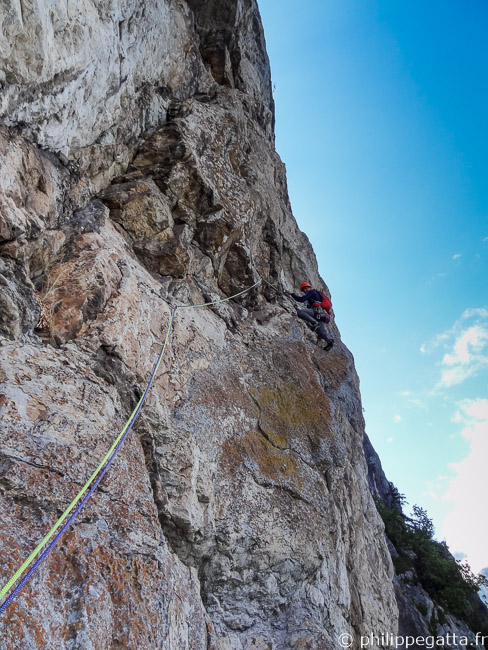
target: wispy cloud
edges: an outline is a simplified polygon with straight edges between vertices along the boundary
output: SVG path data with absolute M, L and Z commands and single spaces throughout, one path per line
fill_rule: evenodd
M 483 319 L 488 319 L 488 309 L 483 307 L 484 308 L 469 308 L 464 311 L 461 317 L 461 320 L 464 320 L 475 317 L 479 317 Z
M 426 352 L 428 352 L 437 347 L 444 344 L 457 335 L 465 328 L 467 320 L 477 318 L 480 320 L 488 320 L 488 309 L 484 307 L 478 308 L 467 308 L 455 322 L 452 327 L 437 335 L 428 343 L 423 343 L 421 347 L 424 347 Z
M 430 341 L 421 345 L 420 350 L 422 354 L 430 354 L 438 348 L 444 348 L 445 352 L 439 364 L 440 368 L 440 378 L 436 386 L 436 390 L 449 388 L 459 384 L 476 375 L 484 368 L 488 366 L 488 308 L 467 308 L 451 328 L 439 334 Z
M 439 528 L 453 553 L 465 553 L 473 570 L 477 572 L 488 566 L 488 549 L 485 542 L 488 531 L 488 522 L 479 504 L 486 503 L 488 496 L 488 483 L 486 479 L 486 460 L 488 456 L 488 399 L 482 397 L 475 399 L 466 399 L 454 403 L 450 420 L 454 432 L 449 431 L 445 437 L 453 440 L 452 449 L 459 449 L 461 438 L 468 449 L 460 461 L 449 465 L 451 476 L 439 476 L 435 483 L 425 485 L 428 496 L 435 500 L 435 495 L 452 504 L 452 509 Z M 429 376 L 432 371 L 438 375 L 433 379 L 434 387 L 425 397 L 431 411 L 441 397 L 443 408 L 462 390 L 476 385 L 473 381 L 467 384 L 468 379 L 479 376 L 488 369 L 488 308 L 483 306 L 465 310 L 455 322 L 430 340 L 423 343 L 421 349 L 424 355 L 430 355 L 431 365 Z M 406 400 L 412 399 L 411 395 L 405 395 Z
M 393 419 L 395 423 L 400 423 L 402 421 L 402 417 L 400 415 L 396 414 L 397 415 L 394 415 Z
M 419 397 L 414 395 L 411 390 L 403 390 L 396 393 L 401 397 L 405 399 L 408 403 L 423 409 L 427 409 L 428 407 L 424 399 L 420 399 Z M 401 416 L 395 416 L 398 417 L 401 419 Z
M 462 423 L 462 436 L 469 442 L 469 453 L 461 462 L 450 465 L 455 473 L 443 498 L 452 502 L 452 510 L 444 521 L 443 532 L 452 552 L 465 553 L 472 568 L 476 573 L 488 565 L 488 551 L 486 545 L 486 537 L 488 533 L 488 524 L 480 505 L 488 500 L 488 483 L 486 479 L 486 459 L 488 455 L 488 400 L 484 398 L 474 400 L 463 400 L 459 405 L 453 420 Z
M 436 286 L 439 282 L 445 280 L 443 279 L 447 277 L 447 272 L 439 272 L 429 278 L 426 282 L 427 287 L 428 286 Z
M 457 336 L 450 352 L 445 354 L 441 363 L 442 368 L 439 386 L 447 388 L 460 383 L 475 375 L 484 367 L 488 366 L 488 351 L 485 350 L 488 344 L 488 325 L 477 324 L 467 328 Z
M 435 492 L 431 491 L 425 491 L 421 494 L 424 496 L 427 496 L 436 501 L 440 500 L 439 499 L 438 495 Z
M 442 363 L 448 366 L 469 363 L 472 358 L 473 352 L 481 350 L 486 343 L 488 336 L 488 330 L 480 325 L 474 325 L 465 330 L 456 340 L 451 354 L 445 354 Z
M 460 259 L 462 255 L 461 253 L 457 253 L 455 254 L 454 254 L 452 259 L 455 260 L 459 259 L 459 257 Z

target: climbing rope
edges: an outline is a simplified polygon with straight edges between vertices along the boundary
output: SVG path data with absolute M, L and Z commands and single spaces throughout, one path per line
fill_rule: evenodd
M 220 299 L 212 302 L 203 303 L 194 305 L 193 304 L 183 305 L 178 305 L 177 308 L 180 309 L 196 308 L 213 305 L 225 302 L 232 299 L 240 296 L 246 293 L 254 288 L 262 282 L 263 278 L 260 277 L 258 281 L 250 287 L 234 295 L 224 299 Z
M 93 493 L 112 463 L 135 422 L 144 403 L 164 355 L 169 340 L 177 309 L 184 309 L 197 308 L 214 305 L 225 302 L 245 294 L 261 283 L 262 277 L 256 283 L 244 290 L 227 298 L 199 304 L 177 305 L 172 308 L 172 313 L 163 344 L 144 392 L 129 418 L 103 459 L 82 488 L 58 520 L 33 551 L 8 581 L 0 591 L 0 600 L 6 598 L 0 605 L 0 616 L 4 612 L 43 561 L 50 553 L 67 528 Z M 5 597 L 15 584 L 13 591 L 5 598 Z

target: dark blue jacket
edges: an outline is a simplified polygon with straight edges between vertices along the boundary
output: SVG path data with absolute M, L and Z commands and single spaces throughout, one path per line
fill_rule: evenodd
M 308 302 L 308 307 L 313 308 L 314 303 L 321 303 L 322 299 L 320 295 L 317 290 L 312 289 L 302 296 L 299 296 L 293 293 L 290 294 L 292 298 L 298 302 Z

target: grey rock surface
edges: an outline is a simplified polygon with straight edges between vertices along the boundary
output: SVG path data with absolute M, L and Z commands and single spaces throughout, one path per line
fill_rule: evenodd
M 364 423 L 355 366 L 334 322 L 328 327 L 337 342 L 327 354 L 295 315 L 294 305 L 281 291 L 295 288 L 304 278 L 324 289 L 310 242 L 295 224 L 287 193 L 285 169 L 274 149 L 270 74 L 257 7 L 253 0 L 199 3 L 174 0 L 28 3 L 23 0 L 2 13 L 1 81 L 3 85 L 0 175 L 1 334 L 0 407 L 0 508 L 2 546 L 10 550 L 0 561 L 1 578 L 9 577 L 68 504 L 101 460 L 142 394 L 169 322 L 172 305 L 211 301 L 240 292 L 263 277 L 261 285 L 238 300 L 196 310 L 178 310 L 171 341 L 139 421 L 99 489 L 48 560 L 20 594 L 2 621 L 2 648 L 293 648 L 336 649 L 340 633 L 353 634 L 356 649 L 360 635 L 383 630 L 396 633 L 398 614 L 392 581 L 393 571 L 382 524 L 371 497 L 363 445 Z

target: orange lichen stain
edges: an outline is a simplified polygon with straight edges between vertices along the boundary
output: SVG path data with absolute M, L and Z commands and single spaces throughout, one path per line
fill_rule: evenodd
M 38 609 L 39 599 L 39 593 L 36 591 L 33 595 L 27 587 L 23 592 L 22 596 L 16 601 L 14 600 L 5 611 L 3 623 L 5 624 L 5 638 L 2 634 L 2 639 L 7 643 L 5 647 L 14 648 L 19 648 L 23 647 L 22 641 L 25 637 L 27 631 L 29 636 L 35 643 L 30 647 L 41 648 L 46 648 L 50 646 L 42 620 L 31 618 L 30 613 Z M 12 645 L 7 644 L 11 641 Z
M 284 384 L 274 388 L 267 387 L 260 390 L 252 390 L 251 394 L 260 409 L 259 416 L 260 426 L 273 443 L 281 447 L 290 446 L 290 439 L 296 438 L 297 434 L 306 432 L 311 434 L 319 432 L 328 432 L 327 421 L 330 421 L 330 414 L 328 408 L 328 401 L 323 394 L 318 394 L 313 391 L 300 389 L 294 384 Z
M 232 475 L 239 466 L 254 464 L 259 475 L 265 479 L 280 484 L 291 484 L 299 491 L 302 487 L 303 481 L 295 457 L 291 454 L 276 448 L 258 431 L 251 430 L 245 436 L 235 439 L 229 439 L 224 443 L 222 456 L 224 465 L 229 469 Z

